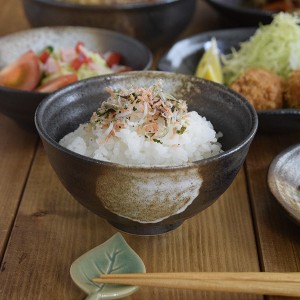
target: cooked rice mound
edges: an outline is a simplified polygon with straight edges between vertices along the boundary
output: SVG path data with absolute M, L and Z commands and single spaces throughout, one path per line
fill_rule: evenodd
M 181 165 L 213 156 L 222 152 L 221 145 L 217 139 L 223 135 L 215 131 L 211 122 L 194 111 L 188 112 L 186 101 L 177 99 L 170 95 L 163 92 L 161 83 L 149 88 L 144 88 L 116 91 L 107 88 L 110 96 L 92 116 L 90 122 L 80 125 L 75 131 L 68 134 L 60 140 L 60 144 L 70 150 L 95 159 L 127 165 L 168 166 Z

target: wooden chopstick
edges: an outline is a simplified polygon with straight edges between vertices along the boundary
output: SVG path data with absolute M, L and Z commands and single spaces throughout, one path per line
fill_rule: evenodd
M 99 278 L 92 279 L 94 282 L 101 283 L 108 283 L 155 287 L 171 288 L 194 289 L 205 291 L 231 292 L 269 295 L 288 296 L 300 296 L 300 272 L 288 273 L 254 272 L 189 272 L 187 273 L 141 273 L 119 274 L 104 274 Z

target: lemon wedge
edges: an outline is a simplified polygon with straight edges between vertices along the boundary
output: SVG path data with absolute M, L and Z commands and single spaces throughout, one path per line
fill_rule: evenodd
M 221 64 L 220 59 L 219 51 L 215 38 L 212 38 L 211 43 L 211 45 L 206 51 L 200 60 L 197 67 L 195 74 L 195 76 L 209 80 L 219 83 L 223 84 L 223 77 Z

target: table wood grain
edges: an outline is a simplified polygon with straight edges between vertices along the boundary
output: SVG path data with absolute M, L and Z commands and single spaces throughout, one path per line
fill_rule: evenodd
M 70 265 L 78 257 L 90 249 L 104 242 L 118 231 L 105 221 L 78 204 L 63 187 L 50 165 L 37 134 L 28 132 L 20 128 L 11 120 L 0 114 L 0 173 L 0 299 L 31 299 L 84 299 L 85 295 L 72 281 L 69 274 Z M 299 226 L 288 219 L 271 194 L 267 186 L 267 172 L 271 161 L 281 150 L 300 141 L 300 133 L 289 134 L 257 135 L 252 143 L 245 164 L 228 190 L 210 207 L 203 212 L 188 220 L 178 229 L 163 235 L 152 237 L 142 237 L 122 233 L 127 242 L 143 260 L 148 272 L 197 271 L 268 271 L 289 272 L 300 271 L 300 243 Z M 127 299 L 263 299 L 262 296 L 150 288 L 142 288 L 137 292 Z M 0 36 L 30 28 L 23 11 L 21 0 L 0 1 Z M 204 2 L 199 0 L 195 15 L 186 31 L 181 34 L 178 39 L 207 30 L 221 28 L 223 23 L 218 14 Z M 154 53 L 154 66 L 167 47 L 165 46 Z M 269 299 L 282 299 L 279 297 L 269 297 Z

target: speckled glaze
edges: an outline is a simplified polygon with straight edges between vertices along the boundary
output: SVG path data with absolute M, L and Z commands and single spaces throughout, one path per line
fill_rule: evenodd
M 95 78 L 76 83 L 51 95 L 41 103 L 36 112 L 36 125 L 51 163 L 58 176 L 68 191 L 83 205 L 95 213 L 109 221 L 114 226 L 127 232 L 138 234 L 159 234 L 174 229 L 187 219 L 203 210 L 213 203 L 229 186 L 244 162 L 248 149 L 257 129 L 258 122 L 255 110 L 245 99 L 223 86 L 187 75 L 152 71 L 143 71 Z M 130 86 L 140 87 L 152 85 L 162 78 L 164 90 L 179 98 L 187 100 L 189 110 L 195 110 L 212 122 L 216 131 L 221 131 L 224 136 L 220 139 L 224 152 L 211 158 L 176 167 L 131 167 L 99 161 L 76 154 L 60 146 L 58 142 L 64 135 L 76 129 L 80 123 L 88 121 L 91 114 L 107 96 L 103 88 L 110 86 L 114 88 Z
M 0 38 L 0 70 L 28 50 L 31 49 L 37 53 L 47 46 L 51 45 L 57 48 L 74 46 L 77 41 L 83 41 L 88 49 L 96 51 L 105 52 L 110 50 L 121 52 L 124 58 L 123 64 L 131 66 L 135 70 L 146 70 L 150 68 L 152 63 L 152 54 L 148 48 L 136 40 L 119 33 L 95 28 L 79 27 L 66 26 L 62 27 L 46 27 L 28 30 L 16 33 Z M 41 100 L 49 94 L 45 93 L 30 92 L 7 88 L 0 87 L 0 112 L 15 120 L 21 127 L 35 131 L 34 118 L 34 114 L 37 107 Z
M 175 38 L 188 24 L 191 20 L 195 9 L 196 0 L 162 0 L 156 3 L 117 4 L 107 5 L 85 5 L 52 0 L 23 0 L 24 11 L 31 25 L 36 26 L 70 25 L 96 27 L 108 29 L 120 32 L 134 37 L 146 44 L 149 48 L 154 49 L 163 45 Z
M 198 195 L 203 180 L 196 167 L 177 169 L 175 173 L 173 170 L 162 170 L 158 173 L 156 168 L 141 171 L 135 168 L 131 170 L 115 168 L 105 170 L 103 176 L 96 181 L 96 193 L 106 209 L 122 217 L 142 223 L 156 223 L 171 216 L 184 211 Z M 113 192 L 111 188 L 112 184 L 114 187 Z

